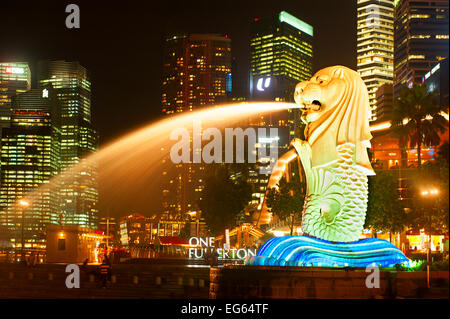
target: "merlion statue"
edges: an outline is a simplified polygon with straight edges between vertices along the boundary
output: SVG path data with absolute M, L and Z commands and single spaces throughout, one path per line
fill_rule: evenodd
M 306 177 L 307 191 L 303 213 L 302 224 L 303 232 L 311 236 L 335 242 L 348 242 L 357 240 L 362 232 L 367 208 L 368 193 L 367 188 L 367 175 L 375 175 L 369 161 L 367 150 L 370 146 L 371 135 L 369 129 L 369 101 L 367 89 L 357 72 L 342 66 L 334 66 L 320 70 L 308 81 L 299 83 L 296 87 L 294 95 L 295 101 L 303 111 L 301 119 L 306 123 L 305 135 L 306 141 L 295 139 L 292 143 L 300 158 Z
M 371 135 L 369 127 L 369 99 L 367 89 L 358 73 L 344 66 L 332 66 L 318 71 L 310 80 L 299 83 L 295 88 L 294 99 L 302 110 L 301 120 L 306 123 L 305 140 L 295 139 L 290 144 L 295 149 L 289 151 L 279 159 L 269 180 L 269 187 L 276 185 L 286 168 L 288 162 L 298 157 L 306 177 L 307 189 L 302 215 L 302 227 L 304 236 L 291 236 L 275 237 L 269 240 L 260 248 L 256 257 L 249 259 L 248 263 L 253 265 L 334 266 L 364 266 L 375 264 L 386 267 L 410 262 L 399 249 L 385 240 L 370 238 L 359 240 L 364 225 L 368 198 L 368 175 L 375 175 L 368 157 Z

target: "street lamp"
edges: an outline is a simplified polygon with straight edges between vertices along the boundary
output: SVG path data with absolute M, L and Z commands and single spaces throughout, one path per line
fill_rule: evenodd
M 22 213 L 21 232 L 21 260 L 22 262 L 25 260 L 24 251 L 24 225 L 25 217 L 24 219 L 25 213 L 25 209 L 29 206 L 29 202 L 25 200 L 20 200 L 19 203 L 22 209 Z
M 427 258 L 427 285 L 429 289 L 430 287 L 430 280 L 429 267 L 430 263 L 431 247 L 431 213 L 429 213 L 429 227 L 428 231 L 429 233 L 428 237 Z M 421 195 L 427 199 L 437 197 L 439 193 L 439 190 L 435 188 L 428 188 L 430 189 L 426 189 L 422 190 Z

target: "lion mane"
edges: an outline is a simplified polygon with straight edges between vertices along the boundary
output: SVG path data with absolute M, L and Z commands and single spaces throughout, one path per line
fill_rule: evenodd
M 369 160 L 366 148 L 370 148 L 370 140 L 372 137 L 369 127 L 369 117 L 370 111 L 367 87 L 357 72 L 343 66 L 333 66 L 322 69 L 318 73 L 329 75 L 331 79 L 339 78 L 345 81 L 345 89 L 339 97 L 338 101 L 333 101 L 333 106 L 315 121 L 309 123 L 305 129 L 305 136 L 313 151 L 313 158 L 312 162 L 319 166 L 338 160 L 337 146 L 349 143 L 353 145 L 354 155 L 354 159 L 353 163 L 367 175 L 373 175 L 375 174 Z M 321 157 L 317 160 L 314 160 L 314 156 Z M 317 148 L 319 152 L 313 150 Z

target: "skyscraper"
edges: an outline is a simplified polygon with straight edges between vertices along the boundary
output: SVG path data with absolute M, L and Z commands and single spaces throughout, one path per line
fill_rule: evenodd
M 376 115 L 377 121 L 381 122 L 386 121 L 390 121 L 391 119 L 392 109 L 394 101 L 393 98 L 393 84 L 384 84 L 377 89 L 376 94 Z
M 449 23 L 448 0 L 419 1 L 403 0 L 397 0 L 395 10 L 395 30 L 394 39 L 395 43 L 394 50 L 395 54 L 394 61 L 394 97 L 399 95 L 400 90 L 404 87 L 410 87 L 415 83 L 421 83 L 422 78 L 428 72 L 440 61 L 448 57 L 449 49 Z
M 28 63 L 24 62 L 6 62 L 4 63 L 0 63 L 0 129 L 3 127 L 9 127 L 11 114 L 12 97 L 19 93 L 23 93 L 31 89 L 31 75 Z
M 169 115 L 181 112 L 191 111 L 203 107 L 227 102 L 227 81 L 229 86 L 231 67 L 231 41 L 228 37 L 215 34 L 192 34 L 187 35 L 174 36 L 167 38 L 165 43 L 161 100 L 162 104 L 162 112 Z M 197 210 L 202 191 L 204 187 L 204 164 L 173 164 L 166 158 L 166 168 L 162 171 L 167 182 L 163 189 L 163 210 L 168 213 L 176 215 Z
M 313 41 L 314 31 L 312 26 L 285 11 L 284 11 L 267 18 L 255 18 L 251 25 L 250 44 L 250 100 L 257 101 L 275 101 L 294 102 L 294 89 L 299 82 L 309 80 L 313 74 Z M 300 115 L 298 108 L 269 114 L 261 114 L 250 119 L 250 125 L 256 127 L 277 127 L 279 136 L 275 139 L 278 144 L 278 156 L 280 156 L 288 149 L 289 143 L 295 136 L 300 137 L 301 131 Z M 259 169 L 273 163 L 259 160 L 251 174 L 254 187 L 254 192 L 252 196 L 252 203 L 260 205 L 264 197 L 270 173 L 266 170 L 261 174 Z M 257 143 L 256 147 L 273 147 L 274 140 L 268 143 Z M 268 140 L 263 137 L 257 140 Z
M 23 238 L 26 249 L 42 250 L 45 246 L 45 224 L 57 222 L 58 203 L 56 190 L 44 190 L 31 199 L 33 203 L 27 207 L 22 207 L 14 204 L 22 197 L 29 196 L 29 192 L 48 182 L 50 178 L 59 172 L 59 131 L 56 125 L 58 114 L 47 89 L 32 89 L 13 98 L 11 122 L 9 128 L 3 128 L 1 154 L 0 224 L 4 241 L 9 242 L 15 247 L 19 247 Z
M 12 100 L 15 95 L 28 91 L 31 87 L 31 76 L 28 63 L 24 62 L 2 62 L 0 65 L 0 151 L 1 149 L 1 137 L 3 134 L 3 130 L 10 127 L 11 123 L 12 107 Z M 11 243 L 11 239 L 12 235 L 9 228 L 10 225 L 6 215 L 4 203 L 0 203 L 0 246 L 5 247 L 9 247 Z M 1 173 L 1 164 L 0 166 L 0 175 Z
M 226 95 L 227 76 L 231 71 L 231 40 L 227 37 L 214 34 L 193 34 L 188 36 L 184 35 L 180 36 L 174 36 L 166 39 L 165 45 L 162 87 L 162 111 L 167 114 L 188 111 L 204 106 L 215 104 L 226 101 L 227 93 Z
M 428 91 L 432 91 L 436 92 L 436 97 L 439 101 L 440 105 L 445 108 L 449 108 L 449 59 L 447 58 L 433 66 L 431 70 L 425 74 L 421 82 L 428 87 Z
M 39 61 L 38 66 L 38 83 L 41 88 L 51 87 L 60 116 L 60 164 L 62 173 L 67 175 L 62 181 L 59 189 L 60 213 L 64 224 L 74 224 L 86 227 L 96 228 L 97 224 L 98 200 L 97 171 L 95 163 L 83 159 L 96 151 L 98 144 L 98 138 L 97 133 L 92 124 L 91 115 L 91 84 L 86 69 L 77 62 L 55 61 Z M 83 166 L 80 172 L 73 176 L 68 176 L 63 170 L 75 164 Z
M 277 98 L 283 101 L 293 101 L 293 92 L 296 84 L 301 81 L 308 80 L 312 75 L 312 65 L 313 51 L 312 47 L 313 33 L 313 27 L 305 22 L 295 17 L 284 11 L 268 19 L 260 19 L 256 18 L 252 24 L 251 29 L 250 52 L 251 50 L 251 71 L 253 79 L 253 86 L 252 91 L 255 95 L 259 92 L 270 91 L 270 95 L 275 99 Z M 274 78 L 277 82 L 275 88 L 269 84 L 267 87 L 265 82 L 258 79 L 268 77 Z
M 250 78 L 250 100 L 279 101 L 294 102 L 293 95 L 296 84 L 302 81 L 309 80 L 313 71 L 313 27 L 305 22 L 284 11 L 269 18 L 255 18 L 251 26 L 250 45 L 251 62 L 250 67 L 251 71 Z M 266 119 L 267 124 L 284 126 L 289 123 L 292 138 L 295 134 L 295 128 L 299 119 L 298 112 L 294 110 L 271 119 Z
M 377 120 L 376 105 L 376 92 L 378 88 L 384 84 L 392 84 L 393 80 L 394 39 L 394 0 L 357 0 L 357 69 L 368 89 L 371 111 L 371 115 L 370 120 Z

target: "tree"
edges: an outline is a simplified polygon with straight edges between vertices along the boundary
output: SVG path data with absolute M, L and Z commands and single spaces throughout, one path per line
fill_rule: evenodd
M 446 161 L 448 165 L 449 161 L 449 142 L 447 141 L 445 141 L 439 148 L 437 152 L 437 158 L 439 158 Z
M 400 95 L 393 105 L 391 122 L 393 135 L 399 139 L 399 145 L 402 151 L 402 158 L 403 158 L 408 141 L 411 148 L 417 147 L 418 166 L 421 167 L 421 150 L 423 146 L 435 146 L 439 144 L 440 140 L 438 133 L 442 133 L 448 125 L 446 119 L 440 114 L 444 109 L 436 98 L 436 92 L 428 92 L 426 86 L 416 84 L 411 88 L 406 88 L 401 91 Z M 403 120 L 409 120 L 404 125 Z M 401 166 L 405 166 L 404 159 Z
M 390 242 L 392 239 L 392 233 L 401 232 L 408 223 L 406 214 L 403 206 L 399 200 L 397 178 L 391 171 L 379 170 L 375 176 L 369 176 L 368 195 L 368 205 L 364 228 L 371 228 L 375 233 L 378 231 L 386 231 L 390 233 Z
M 303 208 L 305 196 L 305 184 L 301 182 L 299 176 L 296 175 L 288 182 L 285 177 L 281 178 L 276 187 L 269 189 L 267 193 L 266 204 L 268 208 L 270 208 L 272 213 L 282 219 L 286 219 L 291 217 L 290 224 L 290 233 L 292 236 L 295 221 L 301 221 L 301 215 Z
M 210 165 L 210 170 L 207 174 L 205 181 L 205 187 L 203 191 L 202 198 L 198 203 L 206 222 L 213 235 L 216 235 L 223 232 L 224 229 L 233 227 L 236 222 L 236 218 L 244 209 L 251 199 L 252 193 L 252 187 L 247 180 L 246 169 L 245 165 L 229 164 L 219 164 L 215 165 Z
M 424 228 L 426 232 L 444 231 L 448 232 L 449 228 L 449 205 L 448 201 L 449 195 L 449 174 L 447 158 L 437 155 L 434 160 L 424 163 L 421 170 L 416 171 L 412 177 L 411 196 L 411 226 L 417 228 Z M 439 192 L 434 195 L 423 196 L 421 192 L 428 189 L 435 189 Z

